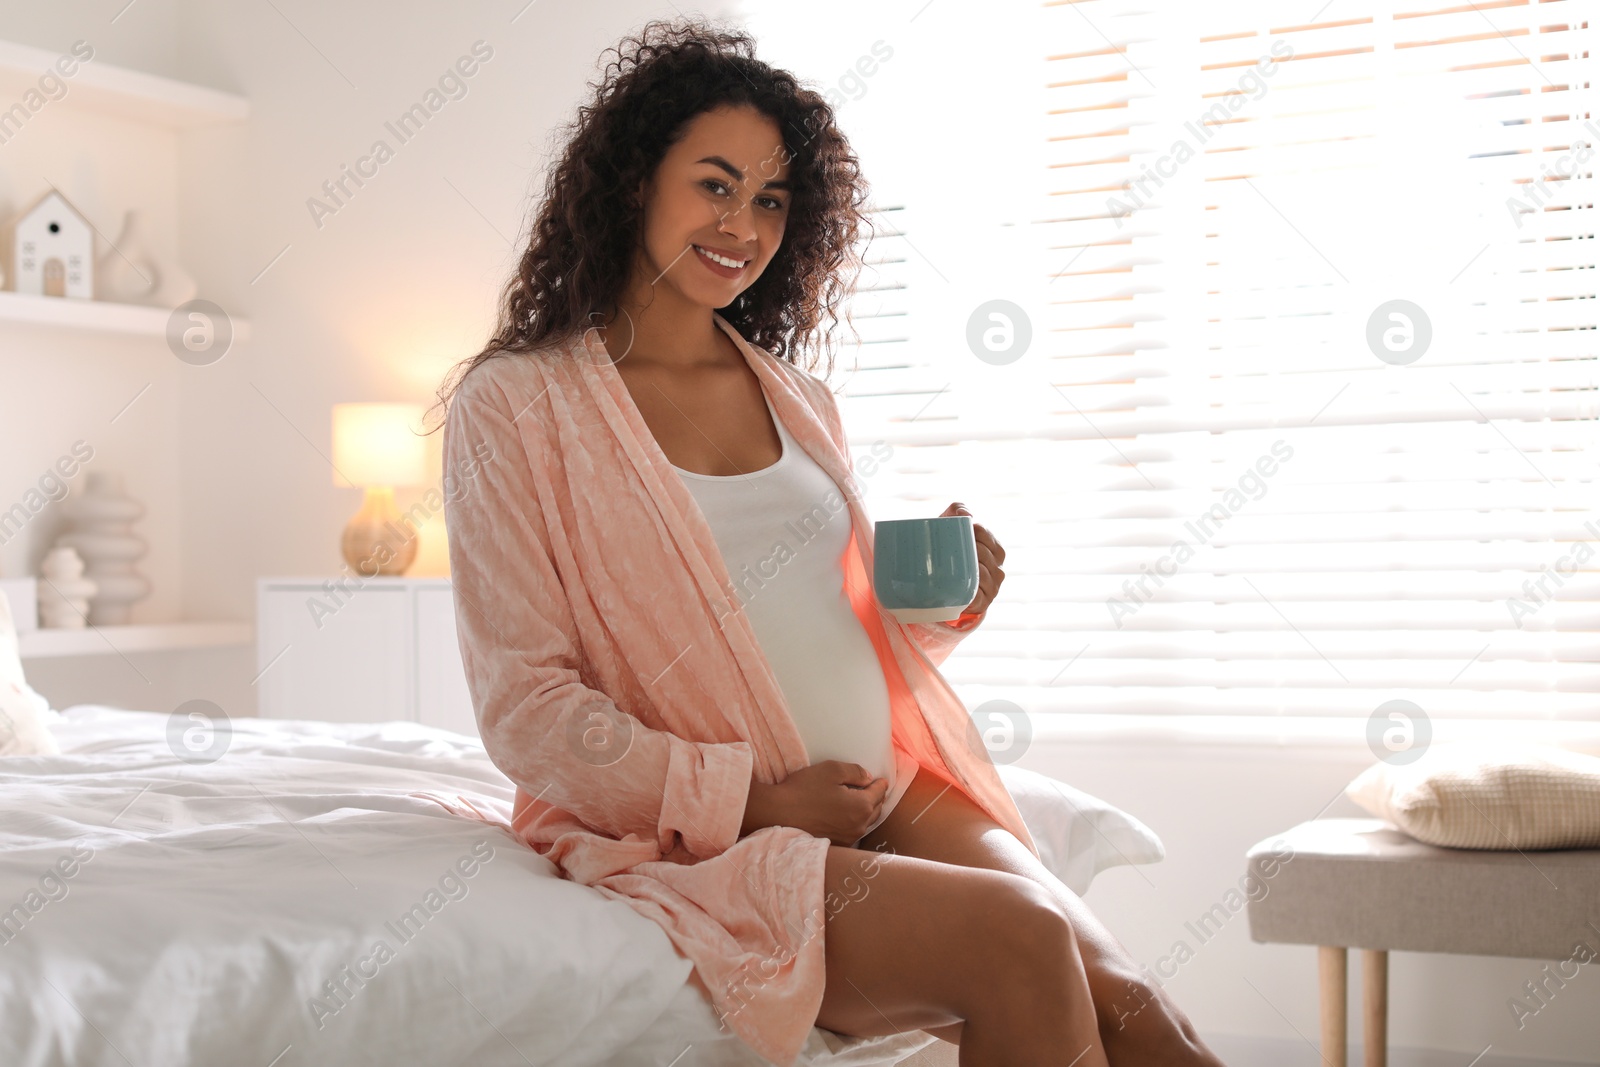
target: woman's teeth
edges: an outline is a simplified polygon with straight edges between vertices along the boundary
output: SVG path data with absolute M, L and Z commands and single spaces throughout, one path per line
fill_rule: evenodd
M 731 269 L 739 269 L 743 267 L 747 261 L 741 260 L 731 260 L 718 254 L 714 253 L 696 245 L 696 250 L 714 262 Z

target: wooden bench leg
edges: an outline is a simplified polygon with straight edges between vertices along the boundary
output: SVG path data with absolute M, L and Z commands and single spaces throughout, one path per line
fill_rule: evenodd
M 1321 1059 L 1324 1067 L 1347 1067 L 1347 949 L 1341 946 L 1319 946 L 1318 954 L 1321 1007 Z
M 1387 1067 L 1387 995 L 1388 989 L 1387 950 L 1362 949 L 1364 1014 L 1363 1025 L 1364 1051 L 1364 1067 Z

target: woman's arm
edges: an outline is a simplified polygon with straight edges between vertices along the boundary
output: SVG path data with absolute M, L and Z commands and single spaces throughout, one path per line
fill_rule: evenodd
M 935 667 L 942 665 L 963 638 L 973 631 L 988 616 L 986 610 L 980 613 L 963 612 L 957 620 L 945 622 L 902 624 Z M 845 458 L 847 467 L 850 462 L 849 446 L 835 394 L 821 380 L 815 380 L 816 391 L 825 397 L 824 422 L 835 445 Z M 863 510 L 865 510 L 865 492 L 863 491 Z M 863 536 L 871 536 L 870 528 Z
M 772 791 L 777 787 L 752 779 L 739 832 L 741 838 L 760 829 L 778 824 L 771 811 Z
M 697 743 L 646 726 L 608 696 L 580 682 L 580 639 L 554 558 L 569 547 L 552 530 L 539 504 L 554 490 L 542 455 L 539 404 L 530 404 L 513 420 L 509 401 L 488 371 L 492 361 L 467 374 L 451 401 L 443 436 L 444 469 L 455 478 L 454 493 L 447 484 L 446 520 L 461 653 L 482 739 L 494 764 L 528 794 L 574 814 L 586 824 L 618 840 L 632 833 L 654 841 L 663 853 L 672 851 L 679 836 L 690 853 L 701 858 L 717 855 L 738 841 L 753 779 L 753 754 L 749 742 Z M 485 457 L 471 468 L 471 456 Z

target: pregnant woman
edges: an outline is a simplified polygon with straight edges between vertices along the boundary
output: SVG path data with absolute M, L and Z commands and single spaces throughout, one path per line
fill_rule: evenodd
M 653 24 L 622 44 L 551 173 L 528 246 L 505 292 L 496 336 L 443 387 L 445 472 L 472 471 L 447 497 L 453 583 L 464 663 L 486 750 L 517 787 L 512 828 L 562 873 L 654 919 L 686 958 L 722 1024 L 774 1064 L 793 1064 L 813 1026 L 864 1037 L 921 1029 L 958 1044 L 963 1067 L 1219 1065 L 1185 1018 L 1077 897 L 1047 871 L 964 708 L 936 667 L 983 618 L 1003 579 L 1004 548 L 978 525 L 979 594 L 957 622 L 901 624 L 878 604 L 870 588 L 871 532 L 833 392 L 794 360 L 843 297 L 867 192 L 856 161 L 822 97 L 755 59 L 746 34 L 685 21 Z

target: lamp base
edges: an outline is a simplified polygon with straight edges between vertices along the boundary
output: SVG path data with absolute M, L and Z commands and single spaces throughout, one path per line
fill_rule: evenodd
M 365 577 L 402 575 L 415 559 L 417 552 L 417 531 L 402 522 L 391 487 L 367 487 L 362 508 L 348 522 L 343 532 L 341 546 L 344 560 L 358 574 Z

